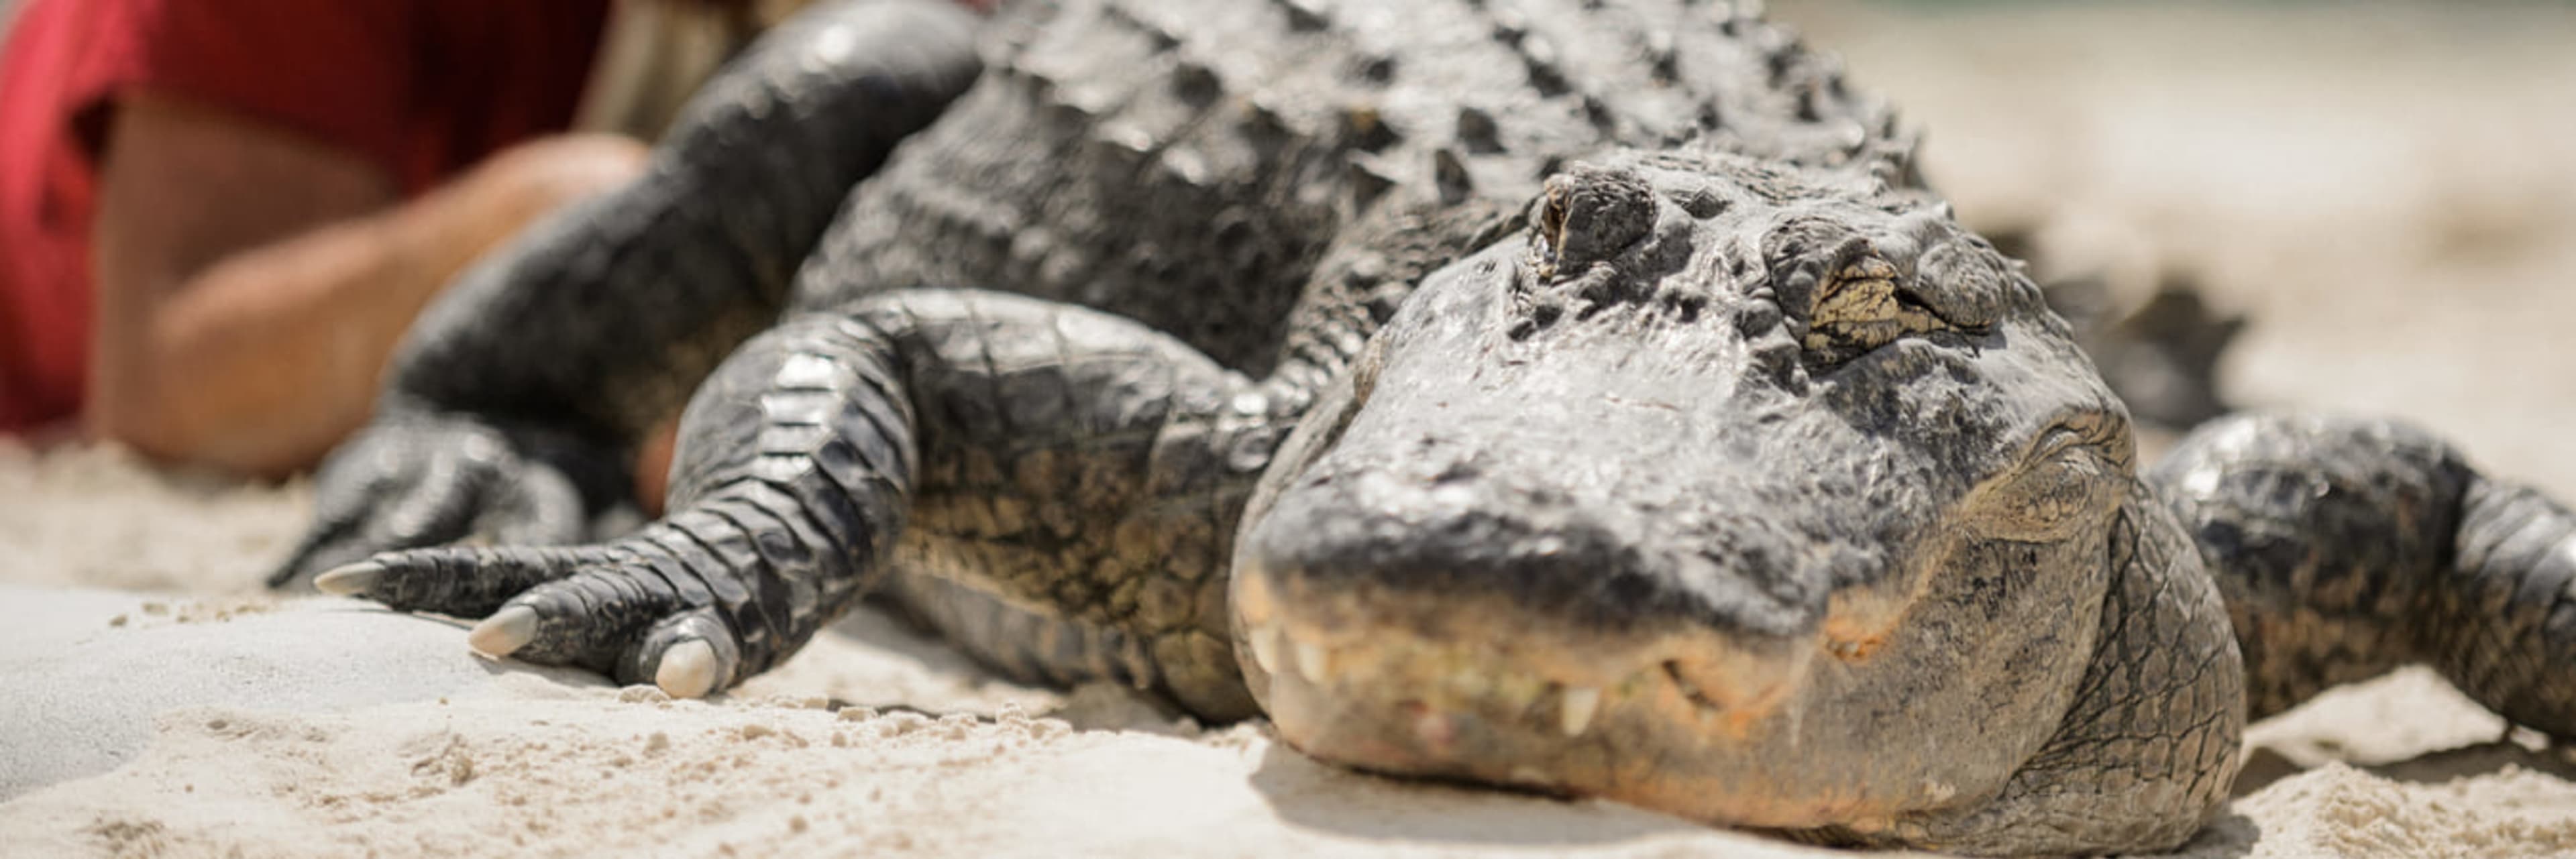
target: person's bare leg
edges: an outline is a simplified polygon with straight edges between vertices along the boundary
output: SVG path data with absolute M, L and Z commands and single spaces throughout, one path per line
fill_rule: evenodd
M 545 137 L 496 154 L 447 185 L 411 201 L 399 201 L 384 169 L 355 154 L 226 110 L 147 92 L 120 100 L 104 160 L 94 248 L 97 300 L 86 423 L 92 434 L 124 442 L 160 458 L 266 477 L 309 466 L 369 414 L 386 360 L 419 309 L 477 256 L 551 211 L 639 176 L 646 159 L 640 143 L 609 135 Z

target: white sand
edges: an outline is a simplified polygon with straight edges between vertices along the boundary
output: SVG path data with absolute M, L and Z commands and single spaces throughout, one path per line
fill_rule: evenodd
M 1059 855 L 1833 855 L 1618 807 L 1393 782 L 1320 766 L 1271 742 L 1258 724 L 1201 732 L 1109 690 L 1063 694 L 1004 685 L 884 620 L 864 615 L 728 699 L 702 704 L 582 684 L 575 675 L 483 670 L 450 627 L 319 600 L 284 605 L 257 595 L 256 578 L 300 527 L 306 493 L 160 478 L 110 450 L 60 450 L 38 457 L 0 446 L 0 584 L 0 699 L 0 797 L 39 762 L 98 772 L 0 801 L 0 856 Z M 2226 379 L 2240 401 L 2410 416 L 2459 439 L 2480 462 L 2576 499 L 2576 449 L 2562 440 L 2576 407 L 2576 359 L 2557 332 L 2576 311 L 2576 86 L 2576 10 L 2528 7 L 2443 20 L 2404 8 L 2245 12 L 2040 11 L 2013 4 L 1923 19 L 1856 7 L 1780 3 L 1774 11 L 1805 24 L 1932 129 L 1932 173 L 1976 224 L 2048 221 L 2061 256 L 2097 260 L 2134 288 L 2161 268 L 2202 272 L 2222 303 L 2257 317 Z M 2504 856 L 2576 854 L 2576 767 L 2417 670 L 2328 695 L 2252 730 L 2246 794 L 2190 850 L 2197 856 Z M 36 590 L 78 584 L 127 593 Z M 375 659 L 375 679 L 347 666 Z
M 575 673 L 507 669 L 466 654 L 455 626 L 328 599 L 162 596 L 0 584 L 0 673 L 15 689 L 0 714 L 0 856 L 690 855 L 872 855 L 985 856 L 1834 855 L 1616 806 L 1388 781 L 1318 764 L 1274 744 L 1259 724 L 1202 731 L 1109 688 L 1066 694 L 995 683 L 946 650 L 870 613 L 858 614 L 787 665 L 718 702 L 672 702 L 648 688 L 617 690 Z M 2344 690 L 2256 727 L 2248 782 L 2269 784 L 2236 804 L 2190 851 L 2196 856 L 2537 855 L 2576 851 L 2576 781 L 2530 737 L 2500 743 L 2501 722 L 2420 670 Z M 217 500 L 249 518 L 294 519 L 301 494 L 245 495 L 158 483 L 121 456 L 86 450 L 77 469 L 33 468 L 43 498 L 105 504 L 149 521 Z M 19 545 L 65 564 L 104 564 L 133 546 L 97 541 Z M 207 569 L 250 569 L 252 559 L 206 552 Z

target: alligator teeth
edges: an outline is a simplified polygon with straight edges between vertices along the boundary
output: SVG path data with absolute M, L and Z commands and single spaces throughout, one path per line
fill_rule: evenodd
M 1278 637 L 1283 633 L 1276 624 L 1261 624 L 1252 628 L 1247 635 L 1257 665 L 1266 673 L 1274 676 L 1278 674 L 1277 659 Z
M 1319 686 L 1323 685 L 1330 676 L 1329 651 L 1321 644 L 1298 640 L 1294 645 L 1294 653 L 1299 673 L 1310 683 Z
M 1560 728 L 1567 737 L 1581 736 L 1589 727 L 1600 703 L 1601 691 L 1598 687 L 1571 687 L 1565 690 L 1560 707 Z

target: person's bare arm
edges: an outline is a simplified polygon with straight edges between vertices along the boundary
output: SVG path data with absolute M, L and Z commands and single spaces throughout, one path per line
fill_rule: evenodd
M 273 476 L 309 465 L 367 418 L 387 356 L 420 307 L 475 257 L 549 210 L 639 174 L 645 157 L 640 143 L 601 135 L 548 138 L 498 154 L 446 186 L 399 205 L 391 176 L 359 155 L 226 111 L 147 93 L 122 98 L 104 156 L 94 237 L 96 303 L 86 423 L 89 431 L 164 459 L 203 464 L 238 473 Z

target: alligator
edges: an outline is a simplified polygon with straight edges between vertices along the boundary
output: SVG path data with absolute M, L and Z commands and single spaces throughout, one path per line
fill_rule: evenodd
M 2228 798 L 2245 724 L 2342 682 L 2425 661 L 2517 724 L 2576 737 L 2570 511 L 2529 489 L 2482 475 L 2445 443 L 2392 421 L 2254 415 L 2211 422 L 2142 470 L 2129 414 L 2018 265 L 1959 224 L 1913 169 L 1914 140 L 1883 101 L 1845 83 L 1836 61 L 1743 10 L 1695 0 L 1028 0 L 981 21 L 940 4 L 886 0 L 823 5 L 766 37 L 700 94 L 643 179 L 548 224 L 460 279 L 417 323 L 389 372 L 378 417 L 320 470 L 316 523 L 277 581 L 482 621 L 466 635 L 475 650 L 702 697 L 774 665 L 863 598 L 895 604 L 1006 674 L 1053 683 L 1124 682 L 1208 721 L 1266 717 L 1290 747 L 1358 769 L 1614 801 L 1817 841 L 2004 854 L 2161 850 L 2191 838 Z M 619 462 L 678 414 L 665 516 L 624 534 L 591 533 L 628 478 Z

